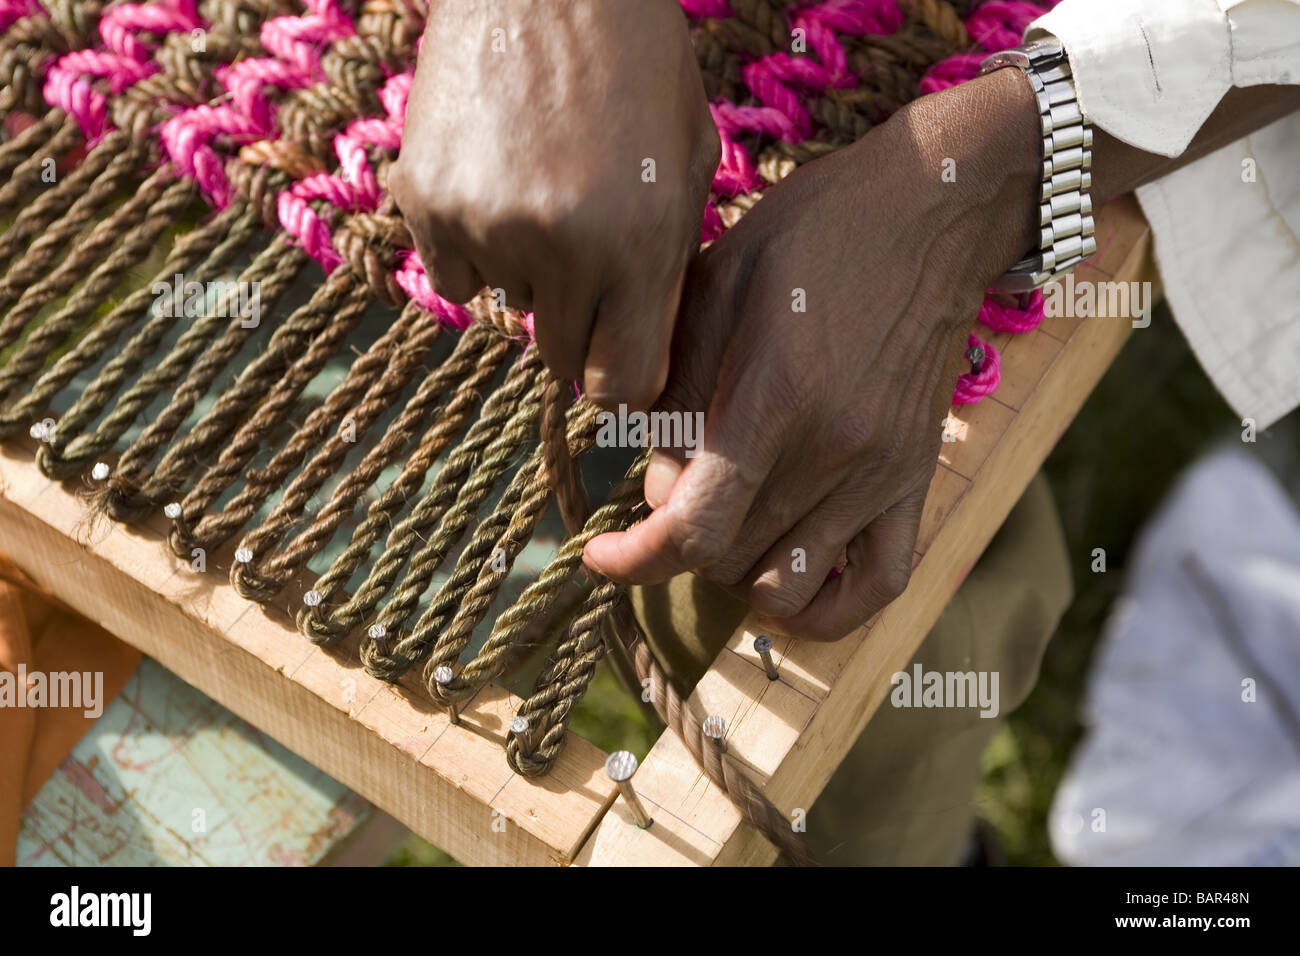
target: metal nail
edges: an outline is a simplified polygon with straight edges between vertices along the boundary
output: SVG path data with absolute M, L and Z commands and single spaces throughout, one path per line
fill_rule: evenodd
M 446 665 L 441 665 L 434 669 L 434 680 L 440 686 L 445 688 L 451 683 L 455 676 L 452 668 Z M 447 707 L 451 723 L 456 724 L 460 723 L 458 706 L 453 703 L 447 703 Z
M 720 752 L 726 753 L 726 745 L 724 739 L 726 731 L 726 723 L 723 717 L 716 715 L 712 715 L 705 718 L 702 724 L 703 734 L 710 739 Z
M 978 374 L 981 372 L 986 356 L 984 349 L 977 345 L 969 347 L 965 354 L 971 363 L 972 374 Z
M 622 750 L 610 754 L 605 765 L 607 775 L 617 784 L 622 795 L 632 813 L 637 826 L 643 829 L 648 829 L 653 821 L 637 796 L 631 782 L 638 766 L 637 758 L 630 751 Z
M 754 648 L 762 660 L 764 669 L 769 680 L 774 681 L 779 679 L 779 673 L 770 654 L 773 644 L 772 639 L 765 635 L 755 637 Z
M 375 642 L 378 652 L 382 655 L 387 655 L 386 638 L 386 626 L 380 623 L 375 623 L 370 626 L 367 633 L 371 640 Z
M 516 716 L 509 723 L 509 732 L 515 740 L 519 749 L 520 754 L 526 757 L 531 755 L 530 727 L 528 719 L 522 716 Z

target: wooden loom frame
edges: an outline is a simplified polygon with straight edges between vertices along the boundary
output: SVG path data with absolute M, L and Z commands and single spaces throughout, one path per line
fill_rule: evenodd
M 38 472 L 29 443 L 0 445 L 0 548 L 45 589 L 356 791 L 459 860 L 466 864 L 702 865 L 771 863 L 776 853 L 703 773 L 670 729 L 646 756 L 632 783 L 655 821 L 648 831 L 634 827 L 628 807 L 603 772 L 604 752 L 574 733 L 550 776 L 533 779 L 512 773 L 502 752 L 507 725 L 520 700 L 493 684 L 467 703 L 455 727 L 412 677 L 390 686 L 360 669 L 356 638 L 326 650 L 303 639 L 284 610 L 301 589 L 264 608 L 238 596 L 228 582 L 229 553 L 210 556 L 208 572 L 196 573 L 165 546 L 165 523 L 88 525 L 75 486 L 51 481 Z M 889 689 L 891 675 L 904 666 L 1125 341 L 1132 326 L 1125 318 L 1057 318 L 1025 335 L 985 335 L 1002 353 L 1002 384 L 995 396 L 954 411 L 958 440 L 945 444 L 925 507 L 911 584 L 873 623 L 832 645 L 778 639 L 772 651 L 781 679 L 768 681 L 743 624 L 693 692 L 706 711 L 726 717 L 728 743 L 780 809 L 809 808 Z M 1077 271 L 1079 281 L 1134 281 L 1150 275 L 1150 236 L 1134 199 L 1128 197 L 1109 204 L 1098 217 L 1099 254 Z

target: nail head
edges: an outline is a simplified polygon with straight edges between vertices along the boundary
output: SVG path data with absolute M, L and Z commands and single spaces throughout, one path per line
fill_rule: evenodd
M 621 750 L 610 754 L 605 765 L 606 772 L 612 781 L 619 783 L 625 782 L 631 779 L 637 770 L 638 762 L 634 754 L 629 751 Z
M 716 715 L 712 715 L 705 718 L 702 724 L 704 734 L 715 741 L 720 741 L 725 736 L 726 730 L 726 723 L 723 717 Z

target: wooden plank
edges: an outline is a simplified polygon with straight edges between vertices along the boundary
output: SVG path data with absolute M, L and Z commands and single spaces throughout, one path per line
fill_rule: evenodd
M 891 675 L 903 668 L 1132 330 L 1127 319 L 1053 319 L 1049 329 L 1016 338 L 1004 349 L 1003 385 L 996 396 L 971 408 L 953 409 L 950 425 L 960 440 L 946 445 L 926 505 L 918 547 L 920 557 L 908 590 L 870 623 L 834 645 L 778 639 L 773 652 L 782 679 L 768 682 L 751 644 L 756 633 L 743 623 L 692 694 L 706 712 L 727 717 L 727 748 L 747 763 L 771 800 L 785 812 L 809 808 L 889 690 Z M 722 865 L 771 863 L 776 851 L 742 820 L 728 798 L 705 776 L 671 730 L 658 739 L 633 781 L 655 822 L 647 831 L 636 828 L 621 796 L 577 857 L 582 865 Z M 1077 271 L 1078 281 L 1136 280 L 1149 274 L 1149 232 L 1133 199 L 1127 198 L 1104 209 L 1097 229 L 1107 242 L 1097 260 Z
M 612 799 L 614 790 L 603 771 L 604 753 L 575 734 L 550 777 L 536 781 L 512 774 L 503 754 L 505 727 L 520 701 L 496 687 L 485 689 L 464 709 L 460 726 L 454 726 L 413 686 L 392 686 L 370 677 L 360 668 L 355 641 L 327 652 L 302 638 L 283 609 L 264 609 L 240 597 L 229 585 L 222 554 L 209 556 L 209 570 L 201 575 L 169 552 L 158 526 L 125 527 L 107 522 L 90 525 L 75 489 L 47 480 L 34 465 L 31 444 L 0 447 L 0 548 L 40 585 L 364 797 L 460 861 L 471 864 L 544 864 L 569 862 Z

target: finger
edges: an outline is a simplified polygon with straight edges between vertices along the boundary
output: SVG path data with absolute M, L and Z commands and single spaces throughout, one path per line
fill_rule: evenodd
M 715 390 L 718 364 L 721 360 L 720 337 L 707 335 L 709 316 L 701 316 L 707 291 L 702 282 L 691 287 L 688 279 L 687 294 L 693 294 L 693 302 L 685 307 L 674 333 L 667 383 L 652 413 L 667 412 L 677 424 L 671 431 L 673 441 L 656 447 L 648 467 L 645 482 L 645 498 L 652 508 L 662 507 L 668 500 L 679 476 L 688 462 L 697 455 L 703 438 L 704 413 Z M 662 442 L 662 432 L 655 437 Z
M 591 332 L 583 373 L 584 391 L 595 403 L 608 408 L 623 404 L 634 410 L 647 410 L 662 393 L 668 376 L 670 349 L 685 272 L 684 260 L 673 269 L 631 277 L 615 284 L 601 298 Z
M 862 512 L 866 496 L 858 492 L 855 505 L 848 505 L 846 496 L 837 494 L 837 487 L 844 484 L 843 469 L 830 464 L 811 470 L 803 457 L 791 461 L 788 452 L 757 497 L 734 546 L 715 564 L 699 569 L 701 577 L 730 589 L 747 600 L 756 567 L 787 537 L 803 535 L 802 541 L 790 542 L 787 552 L 797 547 L 807 554 L 810 543 L 821 544 L 820 524 L 832 521 L 825 516 L 828 505 L 834 510 L 835 524 L 824 531 L 840 548 L 867 524 Z M 816 516 L 816 533 L 806 523 Z M 795 607 L 785 613 L 793 613 L 801 608 Z
M 473 299 L 486 283 L 469 258 L 461 254 L 455 245 L 445 240 L 430 242 L 417 239 L 416 244 L 419 257 L 431 284 L 438 295 L 451 302 L 463 304 Z
M 628 531 L 599 536 L 587 544 L 583 558 L 592 569 L 620 581 L 651 584 L 714 562 L 731 546 L 758 492 L 774 466 L 786 427 L 783 421 L 770 420 L 757 408 L 728 402 L 736 388 L 719 373 L 732 341 L 732 318 L 725 290 L 734 288 L 735 257 L 722 257 L 714 250 L 692 260 L 688 291 L 674 345 L 671 377 L 658 407 L 685 413 L 705 411 L 703 437 L 672 484 L 668 497 L 646 520 Z M 737 365 L 748 368 L 748 363 L 737 358 Z
M 673 487 L 683 468 L 683 462 L 674 449 L 655 449 L 648 464 L 644 482 L 644 491 L 646 502 L 654 509 L 660 508 L 668 501 Z
M 587 287 L 573 284 L 568 287 L 549 285 L 537 290 L 534 314 L 534 334 L 540 354 L 548 369 L 560 378 L 582 381 L 585 358 L 596 310 L 596 293 Z
M 678 476 L 666 503 L 629 531 L 598 536 L 586 545 L 583 556 L 589 567 L 617 581 L 640 584 L 658 583 L 684 572 L 713 563 L 732 546 L 756 493 L 768 472 L 769 462 L 738 463 L 709 450 L 707 446 Z
M 926 489 L 923 485 L 893 506 L 864 529 L 848 546 L 848 562 L 841 574 L 825 584 L 805 609 L 789 617 L 759 616 L 760 627 L 808 640 L 823 641 L 838 640 L 868 621 L 905 590 L 911 575 L 913 555 Z
M 868 525 L 875 510 L 865 503 L 868 497 L 860 488 L 833 491 L 755 561 L 742 583 L 727 590 L 749 603 L 759 614 L 781 618 L 795 616 L 807 607 L 826 583 L 829 574 L 840 561 L 848 544 Z

